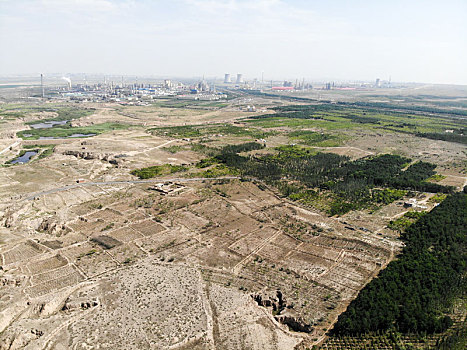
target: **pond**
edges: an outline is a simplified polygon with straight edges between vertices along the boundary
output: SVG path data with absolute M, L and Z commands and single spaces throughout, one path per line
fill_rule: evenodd
M 29 162 L 33 156 L 37 155 L 39 153 L 36 151 L 27 151 L 27 152 L 11 161 L 10 164 L 23 164 Z
M 87 134 L 83 134 L 78 133 L 63 137 L 56 137 L 48 136 L 50 137 L 43 136 L 39 137 L 40 140 L 55 139 L 62 139 L 71 138 L 88 137 L 94 136 L 98 135 L 94 133 Z M 23 135 L 26 137 L 29 137 L 25 135 Z
M 46 121 L 41 123 L 33 124 L 30 125 L 31 128 L 36 129 L 51 128 L 56 125 L 64 125 L 70 120 L 64 120 L 62 121 Z

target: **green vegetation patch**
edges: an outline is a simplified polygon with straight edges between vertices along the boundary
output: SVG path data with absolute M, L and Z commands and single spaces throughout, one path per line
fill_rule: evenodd
M 55 108 L 48 109 L 45 111 L 56 112 L 59 116 L 52 118 L 48 119 L 44 119 L 32 121 L 25 123 L 28 125 L 47 122 L 54 121 L 61 121 L 78 119 L 82 117 L 89 116 L 95 112 L 94 108 L 87 109 L 70 107 L 63 107 L 55 109 Z
M 165 164 L 163 165 L 154 166 L 138 169 L 131 171 L 131 174 L 136 176 L 141 179 L 147 179 L 163 175 L 166 175 L 174 173 L 181 172 L 188 170 L 188 168 L 184 166 L 178 165 Z
M 417 136 L 431 139 L 436 140 L 441 140 L 451 142 L 459 143 L 463 144 L 467 144 L 467 132 L 466 134 L 456 133 L 436 133 L 432 132 L 434 133 L 418 133 L 416 134 Z M 465 133 L 465 128 L 464 131 Z
M 456 298 L 467 291 L 467 284 L 465 278 L 467 271 L 467 195 L 463 193 L 456 193 L 447 197 L 442 203 L 409 227 L 402 236 L 405 245 L 399 258 L 391 263 L 360 292 L 358 296 L 340 316 L 332 334 L 343 335 L 356 335 L 387 330 L 392 328 L 405 333 L 431 333 L 442 332 L 452 325 L 451 317 L 445 315 Z
M 434 174 L 434 175 L 427 179 L 427 181 L 438 182 L 446 178 L 446 176 L 439 174 Z
M 448 194 L 441 193 L 437 193 L 428 200 L 429 202 L 434 203 L 440 203 L 446 199 L 447 195 Z
M 222 101 L 213 101 L 191 100 L 181 100 L 167 99 L 166 98 L 164 102 L 161 97 L 160 100 L 152 104 L 152 105 L 163 108 L 183 108 L 204 109 L 223 108 L 229 105 Z
M 47 157 L 54 153 L 55 147 L 55 145 L 50 145 L 44 149 L 43 150 L 40 154 L 39 153 L 38 159 L 42 159 Z
M 55 149 L 56 144 L 49 144 L 43 145 L 36 144 L 32 145 L 24 145 L 23 148 L 29 150 L 35 150 L 40 152 L 38 157 L 37 158 L 37 159 L 41 159 L 45 158 L 53 153 Z
M 351 161 L 349 157 L 339 155 L 331 153 L 315 153 L 298 146 L 284 146 L 278 148 L 278 153 L 258 156 L 242 156 L 237 153 L 222 152 L 215 157 L 219 163 L 238 170 L 242 175 L 257 178 L 278 187 L 288 198 L 307 201 L 314 200 L 318 197 L 307 189 L 313 189 L 320 192 L 320 198 L 324 192 L 328 194 L 329 205 L 327 210 L 330 215 L 341 215 L 351 210 L 364 209 L 376 204 L 388 204 L 394 200 L 399 199 L 409 190 L 452 193 L 454 188 L 424 181 L 434 174 L 435 165 L 424 162 L 414 163 L 404 170 L 410 159 L 395 155 L 386 154 L 378 156 L 373 156 Z
M 195 126 L 188 125 L 184 126 L 164 127 L 152 128 L 147 130 L 155 135 L 162 136 L 166 136 L 180 138 L 194 138 L 202 136 L 200 132 Z
M 255 142 L 249 142 L 245 143 L 232 145 L 227 145 L 221 148 L 210 148 L 211 157 L 203 159 L 194 166 L 201 169 L 209 168 L 201 172 L 191 173 L 190 177 L 203 177 L 212 178 L 226 176 L 233 176 L 240 175 L 240 172 L 235 168 L 221 164 L 223 157 L 235 156 L 239 153 L 245 153 L 256 150 L 263 149 L 265 145 Z M 210 168 L 208 167 L 214 166 L 214 167 Z
M 340 145 L 341 143 L 337 136 L 327 134 L 323 133 L 304 130 L 299 130 L 289 133 L 288 135 L 292 140 L 296 140 L 300 143 L 311 146 L 326 147 L 335 147 Z
M 23 139 L 40 139 L 41 137 L 54 138 L 66 138 L 76 134 L 89 135 L 96 135 L 115 130 L 121 130 L 126 129 L 131 126 L 127 124 L 114 123 L 108 122 L 106 123 L 98 124 L 80 127 L 58 126 L 51 128 L 24 130 L 17 133 L 17 136 Z
M 219 164 L 215 166 L 206 170 L 200 172 L 190 173 L 189 176 L 193 178 L 195 177 L 206 178 L 214 178 L 226 176 L 237 176 L 241 174 L 235 169 L 221 164 Z
M 267 128 L 287 127 L 294 128 L 320 128 L 324 130 L 344 130 L 356 128 L 378 131 L 382 129 L 410 134 L 422 137 L 466 144 L 467 139 L 464 121 L 460 118 L 451 116 L 446 110 L 439 110 L 420 106 L 404 106 L 388 104 L 359 102 L 351 103 L 342 102 L 336 103 L 322 102 L 314 105 L 291 105 L 272 108 L 277 113 L 261 115 L 250 116 L 245 120 L 251 125 Z M 465 115 L 467 111 L 460 111 L 461 115 Z
M 387 226 L 388 228 L 398 232 L 400 233 L 406 230 L 406 229 L 420 218 L 426 214 L 426 212 L 422 212 L 410 211 L 406 213 L 401 217 L 394 220 L 391 220 Z
M 171 145 L 173 146 L 163 147 L 162 146 L 162 150 L 166 151 L 166 152 L 174 154 L 179 152 L 185 150 L 185 147 L 178 145 Z
M 22 112 L 12 111 L 0 111 L 0 116 L 4 118 L 1 119 L 12 120 L 14 120 L 20 118 L 22 118 L 26 115 Z
M 56 144 L 42 145 L 34 144 L 36 145 L 24 145 L 23 148 L 18 155 L 4 163 L 7 165 L 11 164 L 11 162 L 19 157 L 23 156 L 26 152 L 35 152 L 39 153 L 35 155 L 30 159 L 29 163 L 33 161 L 45 158 L 53 153 L 55 149 Z
M 373 200 L 377 203 L 381 203 L 386 205 L 391 203 L 397 200 L 401 199 L 406 195 L 408 191 L 406 190 L 394 189 L 388 188 L 384 188 L 386 189 L 376 189 L 372 190 L 372 196 Z
M 198 168 L 206 168 L 218 163 L 218 160 L 214 157 L 209 157 L 211 158 L 206 158 L 199 161 L 195 166 Z
M 463 350 L 467 349 L 467 318 L 458 329 L 457 329 L 451 334 L 447 335 L 440 339 L 437 345 L 437 350 Z
M 155 135 L 162 136 L 167 136 L 177 138 L 198 138 L 206 136 L 218 135 L 227 136 L 225 135 L 241 137 L 264 138 L 273 134 L 270 132 L 264 132 L 256 128 L 250 127 L 242 127 L 229 124 L 217 124 L 213 125 L 191 125 L 168 127 L 161 127 L 148 129 L 148 131 Z
M 27 153 L 28 152 L 37 152 L 37 153 L 41 150 L 35 148 L 33 149 L 24 149 L 20 151 L 18 155 L 17 155 L 13 158 L 5 162 L 5 165 L 11 165 L 13 161 L 20 157 L 21 157 Z M 37 154 L 36 154 L 30 158 L 29 163 L 35 157 L 37 157 Z M 22 163 L 14 163 L 17 164 L 24 164 Z

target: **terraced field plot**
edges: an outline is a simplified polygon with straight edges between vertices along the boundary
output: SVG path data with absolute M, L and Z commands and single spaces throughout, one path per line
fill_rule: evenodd
M 165 331 L 151 331 L 148 341 L 163 344 L 205 344 L 236 344 L 242 336 L 237 331 L 230 334 L 226 330 L 231 316 L 217 313 L 224 303 L 211 296 L 209 290 L 241 296 L 251 317 L 252 327 L 265 328 L 284 343 L 317 338 L 324 334 L 323 330 L 338 315 L 339 307 L 350 301 L 366 281 L 388 262 L 398 248 L 397 244 L 371 235 L 348 233 L 343 225 L 336 220 L 283 203 L 271 192 L 251 183 L 234 180 L 226 183 L 191 184 L 190 188 L 195 197 L 190 204 L 180 200 L 184 193 L 176 193 L 170 196 L 151 193 L 147 186 L 137 186 L 130 200 L 118 200 L 108 207 L 103 206 L 98 209 L 88 203 L 76 204 L 69 213 L 80 212 L 79 217 L 70 216 L 71 221 L 60 224 L 69 228 L 60 236 L 47 238 L 50 233 L 41 233 L 40 244 L 31 241 L 2 250 L 5 269 L 23 260 L 34 258 L 23 271 L 11 271 L 11 278 L 26 276 L 29 282 L 17 287 L 17 293 L 25 293 L 34 303 L 40 303 L 41 298 L 60 293 L 65 295 L 92 285 L 97 299 L 107 298 L 101 290 L 109 277 L 128 273 L 129 283 L 135 283 L 140 264 L 147 266 L 149 261 L 156 268 L 176 276 L 185 271 L 198 276 L 193 281 L 193 297 L 198 292 L 211 307 L 211 311 L 199 310 L 200 329 L 195 323 L 170 341 Z M 288 312 L 297 324 L 309 327 L 311 333 L 297 333 L 291 338 L 288 334 L 292 330 L 281 317 L 274 318 L 271 308 L 257 305 L 250 295 L 274 295 L 279 289 L 290 307 Z M 303 233 L 300 238 L 283 225 L 285 217 L 294 217 L 293 221 L 304 225 L 308 233 Z M 65 322 L 82 313 L 100 315 L 82 308 L 71 313 L 57 310 L 54 315 Z M 102 327 L 117 314 L 106 313 L 101 316 L 81 316 Z M 298 214 L 313 218 L 313 223 L 328 228 L 319 234 L 308 221 L 303 221 Z M 152 292 L 143 287 L 137 298 L 142 304 Z M 142 330 L 123 319 L 129 335 Z M 150 206 L 134 207 L 135 202 L 144 201 L 145 196 L 153 199 Z M 170 318 L 177 314 L 176 309 L 168 308 L 164 313 Z M 129 315 L 141 306 L 129 304 Z M 114 292 L 117 298 L 124 292 L 120 285 Z M 164 280 L 182 300 L 171 281 Z M 250 346 L 269 344 L 266 338 Z M 120 192 L 109 192 L 106 196 L 120 197 Z M 73 330 L 68 341 L 77 341 Z M 72 326 L 82 330 L 83 325 L 78 322 Z M 165 327 L 176 327 L 172 320 Z M 209 334 L 210 321 L 214 327 Z M 38 315 L 45 320 L 50 316 Z M 98 201 L 105 203 L 107 199 L 103 198 Z M 67 240 L 68 236 L 79 240 Z M 61 341 L 57 335 L 53 341 Z M 186 304 L 195 307 L 191 301 Z

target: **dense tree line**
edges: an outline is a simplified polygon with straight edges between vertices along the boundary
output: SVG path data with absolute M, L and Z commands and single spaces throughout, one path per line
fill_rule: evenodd
M 407 118 L 412 118 L 414 117 L 406 114 L 413 111 L 420 112 L 457 114 L 462 115 L 467 115 L 467 111 L 459 111 L 455 112 L 451 111 L 441 110 L 435 108 L 423 106 L 401 106 L 389 104 L 362 102 L 343 102 L 331 103 L 321 102 L 323 103 L 312 105 L 298 105 L 280 106 L 271 108 L 277 112 L 273 116 L 271 114 L 252 116 L 248 119 L 268 119 L 273 117 L 280 118 L 307 119 L 325 119 L 328 121 L 335 121 L 316 114 L 319 112 L 335 112 L 344 111 L 348 114 L 340 113 L 338 117 L 350 120 L 355 123 L 380 125 L 382 121 L 378 118 L 364 115 L 359 115 L 351 114 L 352 109 L 362 109 L 366 112 L 384 113 L 386 115 L 401 116 Z M 399 128 L 397 131 L 422 137 L 437 140 L 467 144 L 467 137 L 465 128 L 454 129 L 454 132 L 450 133 L 428 132 L 416 132 L 417 125 L 412 123 L 403 122 L 401 123 L 394 123 L 381 126 L 382 128 L 393 130 Z M 412 129 L 410 132 L 403 129 L 408 128 Z
M 438 341 L 436 345 L 436 349 L 441 350 L 463 350 L 467 349 L 467 321 L 464 321 L 462 325 L 451 334 L 443 337 Z
M 130 172 L 132 175 L 136 176 L 140 179 L 148 179 L 159 176 L 164 175 L 170 174 L 187 170 L 187 168 L 181 165 L 163 164 L 165 165 L 152 166 L 144 168 L 136 169 Z
M 314 111 L 305 110 L 303 111 L 299 111 L 283 112 L 277 113 L 273 115 L 269 114 L 263 115 L 258 115 L 249 117 L 249 119 L 270 119 L 271 117 L 280 118 L 304 119 L 324 119 L 320 116 L 317 116 L 313 115 Z
M 406 244 L 399 258 L 394 261 L 363 289 L 340 317 L 332 332 L 341 335 L 356 335 L 379 330 L 386 330 L 393 327 L 402 332 L 424 332 L 428 333 L 441 332 L 451 326 L 452 320 L 443 314 L 452 303 L 455 298 L 467 290 L 467 194 L 457 193 L 451 195 L 437 207 L 408 228 L 402 237 Z
M 356 109 L 347 108 L 343 106 L 332 103 L 322 103 L 324 104 L 308 105 L 298 105 L 282 106 L 271 108 L 277 112 L 273 115 L 269 114 L 252 116 L 248 119 L 268 119 L 273 117 L 278 118 L 309 119 L 324 119 L 330 122 L 334 122 L 334 119 L 324 117 L 316 113 L 327 113 L 344 111 L 344 113 L 335 114 L 340 118 L 348 119 L 355 123 L 380 125 L 381 121 L 379 118 L 375 117 L 366 116 L 366 112 L 381 113 L 381 111 L 377 109 L 365 109 L 362 115 L 350 114 L 344 114 L 346 113 L 350 113 Z M 408 118 L 412 117 L 405 113 L 396 111 L 388 111 L 384 110 L 384 115 L 391 115 L 402 116 Z M 398 127 L 402 128 L 406 126 L 414 127 L 414 124 L 403 123 L 398 124 L 392 124 L 393 127 Z
M 416 133 L 417 136 L 431 139 L 436 140 L 441 140 L 450 142 L 454 142 L 463 144 L 467 144 L 467 136 L 466 134 L 454 133 Z
M 350 210 L 367 207 L 371 203 L 387 203 L 389 199 L 401 198 L 401 194 L 393 191 L 382 194 L 378 187 L 406 190 L 414 190 L 451 193 L 454 188 L 424 181 L 434 174 L 435 165 L 424 162 L 418 162 L 411 165 L 405 170 L 402 169 L 411 161 L 407 158 L 388 154 L 364 158 L 352 161 L 348 157 L 330 153 L 319 153 L 315 154 L 304 151 L 298 147 L 282 147 L 276 155 L 250 156 L 241 156 L 232 148 L 224 148 L 216 157 L 217 161 L 238 170 L 245 176 L 252 176 L 272 183 L 280 179 L 297 181 L 307 188 L 316 188 L 323 191 L 332 191 L 334 200 L 329 213 L 333 215 L 340 215 Z M 287 196 L 303 190 L 297 186 L 289 187 L 281 185 Z
M 265 147 L 265 146 L 266 145 L 255 142 L 247 142 L 247 143 L 228 145 L 224 146 L 220 151 L 221 154 L 228 154 L 237 153 L 248 152 L 253 150 L 257 150 L 261 149 Z
M 446 114 L 463 116 L 467 115 L 467 111 L 463 110 L 442 109 L 429 106 L 414 106 L 394 104 L 389 103 L 367 102 L 359 101 L 361 102 L 346 102 L 340 101 L 336 102 L 326 101 L 320 101 L 319 104 L 311 105 L 298 105 L 273 107 L 273 109 L 280 112 L 289 111 L 338 111 L 353 108 L 363 109 L 369 112 L 381 112 L 393 114 L 405 114 L 412 112 L 421 112 L 437 114 Z
M 290 96 L 281 94 L 265 93 L 260 91 L 250 90 L 241 89 L 237 91 L 240 91 L 247 94 L 257 96 L 261 96 L 277 98 L 284 100 L 286 100 L 298 102 L 308 102 L 313 101 L 312 99 L 300 97 Z
M 271 108 L 271 109 L 276 111 L 277 112 L 299 112 L 297 111 L 306 112 L 316 112 L 320 111 L 323 112 L 340 110 L 344 110 L 345 108 L 341 106 L 333 104 L 329 104 L 323 103 L 324 104 L 306 105 L 297 105 L 279 106 Z
M 429 106 L 409 105 L 403 105 L 387 103 L 375 102 L 365 102 L 361 101 L 359 102 L 337 102 L 337 104 L 344 106 L 360 107 L 369 108 L 374 108 L 396 110 L 400 110 L 420 112 L 431 113 L 435 114 L 437 113 L 444 114 L 459 115 L 463 116 L 467 115 L 467 111 L 463 110 L 443 109 L 438 108 Z

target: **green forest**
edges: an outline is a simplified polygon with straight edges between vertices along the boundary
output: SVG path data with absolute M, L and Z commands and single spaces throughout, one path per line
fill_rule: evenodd
M 467 194 L 457 193 L 451 195 L 437 207 L 409 227 L 402 236 L 405 245 L 400 256 L 385 269 L 361 291 L 356 299 L 352 301 L 347 310 L 339 318 L 332 332 L 337 335 L 356 335 L 393 328 L 401 332 L 424 333 L 442 332 L 452 325 L 452 319 L 445 314 L 457 296 L 467 293 Z
M 272 119 L 314 121 L 330 122 L 336 126 L 347 120 L 351 125 L 362 124 L 361 127 L 377 130 L 383 129 L 400 133 L 410 134 L 418 137 L 467 144 L 467 139 L 465 128 L 465 123 L 461 118 L 449 116 L 455 112 L 429 107 L 401 106 L 397 107 L 393 105 L 360 102 L 350 103 L 339 102 L 333 103 L 323 101 L 319 104 L 309 105 L 293 105 L 273 107 L 275 114 L 256 115 L 248 117 L 249 121 L 265 122 Z M 435 113 L 436 117 L 425 114 L 421 115 L 421 112 Z M 325 124 L 318 124 L 325 128 Z M 333 127 L 327 123 L 327 127 Z
M 317 153 L 294 146 L 282 146 L 277 149 L 277 153 L 258 156 L 246 155 L 239 155 L 235 149 L 225 148 L 213 158 L 217 161 L 240 172 L 243 176 L 252 177 L 262 180 L 278 188 L 283 195 L 295 200 L 314 200 L 324 193 L 330 193 L 332 201 L 329 211 L 329 215 L 341 215 L 349 211 L 368 207 L 378 203 L 387 204 L 404 196 L 407 190 L 416 191 L 451 193 L 455 188 L 425 181 L 435 174 L 435 165 L 425 162 L 416 162 L 412 164 L 410 159 L 396 155 L 387 154 L 362 158 L 354 161 L 347 157 L 329 153 Z

